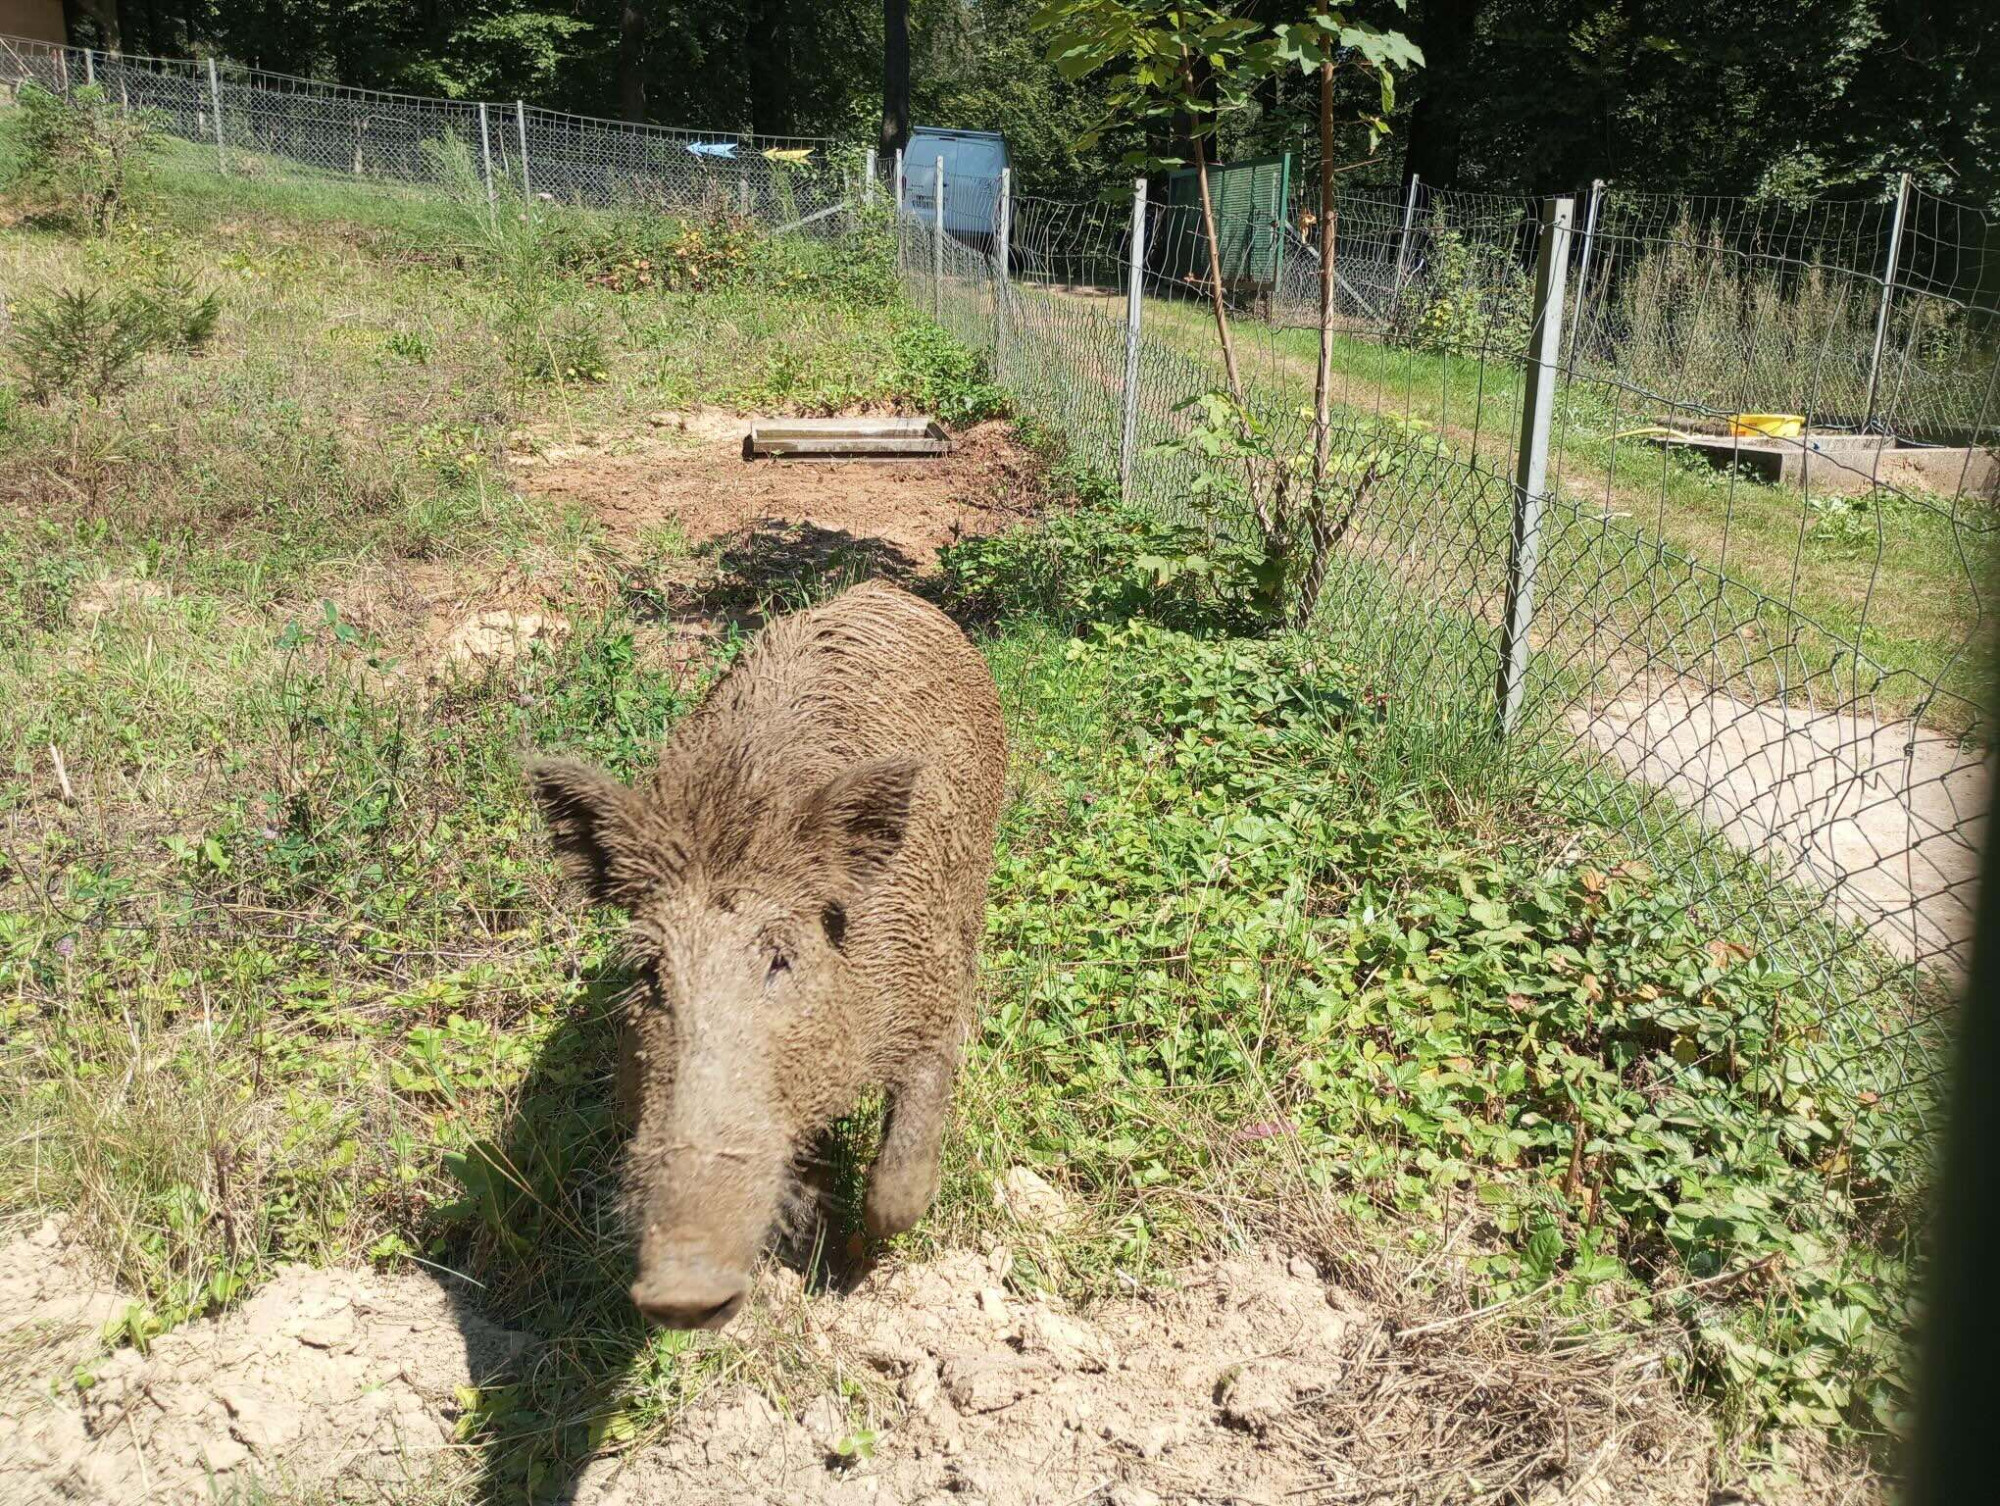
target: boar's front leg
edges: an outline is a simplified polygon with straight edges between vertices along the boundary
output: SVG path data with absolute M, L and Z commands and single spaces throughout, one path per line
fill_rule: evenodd
M 614 1122 L 621 1133 L 629 1135 L 636 1130 L 639 1118 L 642 1081 L 636 1029 L 629 1020 L 620 1016 L 616 1026 L 616 1062 L 614 1082 Z
M 923 1216 L 937 1193 L 940 1176 L 940 1153 L 956 1062 L 955 1048 L 925 1055 L 912 1063 L 898 1082 L 890 1084 L 881 1147 L 870 1173 L 864 1204 L 864 1226 L 869 1237 L 882 1240 L 909 1230 Z

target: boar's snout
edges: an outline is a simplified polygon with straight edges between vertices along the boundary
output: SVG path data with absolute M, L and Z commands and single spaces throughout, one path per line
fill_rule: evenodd
M 728 1270 L 697 1249 L 685 1248 L 660 1252 L 643 1261 L 630 1295 L 635 1305 L 650 1322 L 671 1329 L 721 1329 L 741 1308 L 750 1284 L 750 1272 Z

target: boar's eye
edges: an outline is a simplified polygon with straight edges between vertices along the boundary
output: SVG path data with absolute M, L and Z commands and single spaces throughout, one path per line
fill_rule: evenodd
M 837 901 L 830 901 L 825 905 L 821 916 L 823 927 L 829 943 L 837 950 L 843 949 L 847 928 L 847 916 L 844 906 Z

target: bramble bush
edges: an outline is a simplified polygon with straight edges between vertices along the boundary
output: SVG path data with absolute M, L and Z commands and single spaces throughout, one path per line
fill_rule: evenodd
M 989 975 L 1023 979 L 988 1015 L 987 1037 L 1009 1050 L 1028 1143 L 1064 1125 L 1063 1167 L 1097 1167 L 1130 1197 L 1147 1240 L 1169 1234 L 1169 1187 L 1209 1184 L 1225 1152 L 1191 1145 L 1176 1116 L 1133 1109 L 1148 1093 L 1198 1094 L 1212 1123 L 1239 1124 L 1226 1156 L 1236 1162 L 1267 1142 L 1365 1223 L 1388 1213 L 1428 1220 L 1446 1200 L 1479 1208 L 1486 1233 L 1470 1269 L 1490 1301 L 1534 1294 L 1581 1318 L 1606 1311 L 1681 1329 L 1689 1378 L 1724 1399 L 1735 1427 L 1893 1428 L 1907 1402 L 1908 1185 L 1922 1157 L 1921 1125 L 1866 1068 L 1870 1020 L 1830 1015 L 1805 981 L 1757 954 L 1726 918 L 1637 862 L 1589 862 L 1528 833 L 1494 840 L 1457 829 L 1417 802 L 1384 799 L 1356 777 L 1363 745 L 1394 735 L 1394 711 L 1323 637 L 1191 637 L 1137 616 L 1070 644 L 1079 674 L 1102 686 L 1102 720 L 1077 730 L 1057 790 L 1001 855 L 987 961 Z
M 1005 391 L 994 382 L 985 359 L 933 324 L 918 322 L 900 331 L 894 340 L 894 384 L 915 405 L 954 428 L 1005 414 L 1009 406 Z
M 1101 494 L 1073 509 L 1052 513 L 1039 523 L 991 536 L 964 538 L 940 552 L 940 566 L 950 597 L 963 609 L 988 619 L 1035 615 L 1072 632 L 1092 623 L 1119 623 L 1139 616 L 1185 630 L 1252 630 L 1258 589 L 1255 551 L 1210 539 L 1200 528 L 1164 522 L 1148 511 Z

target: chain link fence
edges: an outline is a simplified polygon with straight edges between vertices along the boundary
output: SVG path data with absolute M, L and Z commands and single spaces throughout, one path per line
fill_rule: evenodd
M 1444 741 L 1494 743 L 1548 797 L 1586 814 L 1607 842 L 1693 895 L 1720 935 L 1752 938 L 1761 964 L 1801 974 L 1821 1003 L 1821 1086 L 1930 1104 L 1942 1064 L 1945 1007 L 1967 969 L 1990 778 L 1989 570 L 2000 509 L 2000 413 L 1990 220 L 1904 184 L 1894 199 L 1790 211 L 1606 191 L 1558 201 L 1424 191 L 1404 197 L 1343 191 L 1337 199 L 1332 394 L 1336 456 L 1357 457 L 1336 505 L 1348 518 L 1314 622 Z M 1191 506 L 1187 399 L 1225 388 L 1198 224 L 1139 193 L 1117 200 L 1014 197 L 988 237 L 958 238 L 906 215 L 902 265 L 912 296 L 964 341 L 990 352 L 1000 381 L 1132 499 L 1168 515 L 1231 525 Z M 1280 457 L 1308 455 L 1318 336 L 1318 226 L 1298 201 L 1270 285 L 1229 290 L 1241 380 Z
M 837 162 L 827 139 L 684 130 L 581 116 L 510 102 L 448 100 L 348 87 L 206 60 L 171 60 L 122 55 L 0 36 L 0 86 L 16 92 L 28 82 L 62 95 L 93 85 L 109 100 L 148 117 L 166 135 L 213 152 L 217 170 L 245 177 L 278 176 L 373 186 L 391 192 L 457 189 L 471 173 L 494 199 L 523 197 L 575 206 L 727 209 L 775 225 L 827 214 L 846 201 L 858 164 Z
M 1500 747 L 1520 775 L 1587 816 L 1609 844 L 1683 885 L 1723 934 L 1753 937 L 1762 962 L 1807 976 L 1824 1005 L 1822 1071 L 1851 1092 L 1928 1094 L 1939 1062 L 1941 1008 L 1966 968 L 1989 779 L 1988 572 L 2000 502 L 1995 226 L 1980 213 L 1905 183 L 1894 197 L 1790 210 L 1605 188 L 1563 201 L 1437 191 L 1341 191 L 1335 203 L 1332 398 L 1343 527 L 1314 622 L 1441 746 Z M 1073 201 L 1014 194 L 1008 179 L 943 179 L 936 163 L 841 164 L 825 143 L 633 126 L 530 108 L 390 95 L 205 64 L 121 57 L 0 39 L 0 85 L 70 90 L 93 83 L 235 174 L 276 173 L 424 191 L 476 170 L 489 192 L 585 206 L 725 207 L 775 229 L 838 229 L 863 195 L 896 203 L 900 267 L 912 301 L 989 360 L 1020 406 L 1146 508 L 1220 529 L 1244 525 L 1195 500 L 1187 401 L 1224 387 L 1198 216 L 1123 188 Z M 1268 277 L 1229 289 L 1241 381 L 1279 456 L 1308 454 L 1317 347 L 1320 227 L 1309 191 L 1284 207 Z

